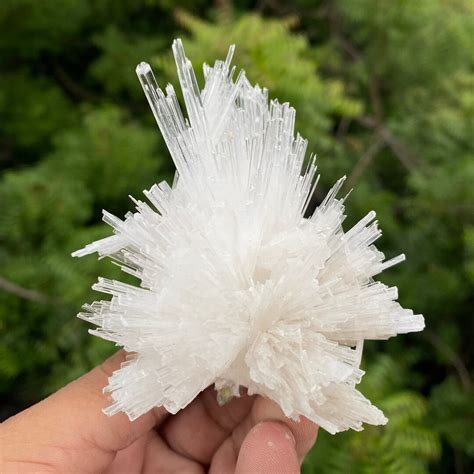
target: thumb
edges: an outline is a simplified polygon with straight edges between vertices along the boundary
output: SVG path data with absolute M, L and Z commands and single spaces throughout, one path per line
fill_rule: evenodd
M 265 421 L 258 424 L 252 428 L 244 440 L 241 447 L 236 466 L 235 474 L 275 474 L 279 473 L 283 474 L 295 474 L 300 472 L 300 467 L 296 450 L 296 446 L 295 439 L 290 429 L 282 423 L 274 421 Z

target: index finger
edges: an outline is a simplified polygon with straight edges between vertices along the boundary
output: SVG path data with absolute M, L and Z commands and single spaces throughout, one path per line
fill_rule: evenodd
M 99 366 L 34 406 L 5 421 L 1 426 L 1 432 L 4 458 L 31 463 L 39 460 L 42 464 L 74 466 L 78 471 L 102 471 L 114 458 L 117 452 L 127 447 L 165 419 L 168 414 L 164 408 L 156 408 L 132 422 L 122 413 L 109 417 L 103 414 L 101 410 L 111 403 L 101 390 L 107 385 L 108 377 L 125 361 L 126 355 L 125 351 L 120 351 Z

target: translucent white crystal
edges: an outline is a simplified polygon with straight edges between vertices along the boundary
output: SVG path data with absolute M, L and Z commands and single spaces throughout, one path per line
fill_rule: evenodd
M 288 103 L 269 102 L 267 90 L 250 84 L 242 71 L 233 81 L 232 46 L 225 61 L 216 61 L 213 67 L 204 64 L 205 86 L 200 90 L 190 61 L 186 57 L 180 40 L 174 41 L 173 50 L 188 118 L 184 118 L 172 85 L 166 86 L 166 95 L 157 85 L 149 65 L 141 62 L 136 71 L 178 172 L 171 188 L 165 181 L 144 192 L 150 204 L 135 200 L 137 212 L 120 219 L 104 211 L 104 219 L 114 230 L 114 235 L 89 245 L 72 255 L 81 256 L 94 252 L 117 261 L 123 270 L 141 279 L 140 287 L 100 278 L 94 289 L 112 295 L 112 299 L 87 305 L 79 316 L 99 327 L 91 333 L 115 342 L 134 354 L 110 379 L 107 389 L 114 403 L 105 411 L 111 415 L 122 410 L 133 420 L 155 406 L 164 406 L 172 414 L 185 407 L 206 387 L 215 383 L 221 402 L 239 393 L 239 385 L 276 401 L 288 417 L 306 416 L 332 433 L 350 428 L 360 430 L 363 422 L 383 425 L 387 418 L 354 388 L 364 373 L 359 367 L 364 339 L 386 339 L 397 334 L 423 330 L 424 319 L 396 303 L 397 290 L 372 279 L 384 269 L 403 260 L 403 256 L 384 262 L 384 255 L 372 244 L 380 235 L 373 211 L 346 233 L 342 228 L 344 213 L 343 200 L 335 198 L 343 182 L 341 178 L 309 219 L 302 218 L 315 186 L 316 167 L 312 158 L 301 176 L 307 141 L 294 133 L 295 111 Z

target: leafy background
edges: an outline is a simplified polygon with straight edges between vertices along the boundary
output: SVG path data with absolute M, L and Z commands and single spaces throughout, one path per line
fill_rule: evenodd
M 72 260 L 70 252 L 110 232 L 100 220 L 102 207 L 121 215 L 132 208 L 127 195 L 138 195 L 156 181 L 171 178 L 174 169 L 135 76 L 134 67 L 141 59 L 151 62 L 161 85 L 176 79 L 169 51 L 172 39 L 181 36 L 195 65 L 224 56 L 229 43 L 237 43 L 235 63 L 245 68 L 250 79 L 268 87 L 272 95 L 291 102 L 298 111 L 297 126 L 318 156 L 322 179 L 314 204 L 340 175 L 348 175 L 347 189 L 355 187 L 348 202 L 349 224 L 375 208 L 385 234 L 378 244 L 389 258 L 404 250 L 408 262 L 388 271 L 383 280 L 400 288 L 400 303 L 426 315 L 427 331 L 379 343 L 367 343 L 363 365 L 367 372 L 362 389 L 391 418 L 387 427 L 367 427 L 363 433 L 323 434 L 304 464 L 304 473 L 375 473 L 473 472 L 474 442 L 472 311 L 474 278 L 474 71 L 473 66 L 474 4 L 468 0 L 299 0 L 289 3 L 282 0 L 237 1 L 163 0 L 1 0 L 0 9 L 0 378 L 1 418 L 10 416 L 87 370 L 114 351 L 113 345 L 87 335 L 87 326 L 74 317 L 82 303 L 95 299 L 90 287 L 98 275 L 118 277 L 117 267 L 94 257 Z

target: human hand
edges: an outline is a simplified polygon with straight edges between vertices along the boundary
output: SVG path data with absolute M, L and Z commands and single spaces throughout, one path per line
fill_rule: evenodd
M 317 427 L 306 419 L 297 422 L 287 419 L 275 403 L 261 397 L 244 395 L 221 407 L 217 404 L 215 391 L 211 387 L 200 394 L 190 405 L 173 416 L 159 406 L 131 423 L 123 413 L 108 417 L 100 411 L 110 403 L 101 392 L 112 372 L 118 369 L 126 354 L 121 350 L 98 367 L 39 403 L 0 424 L 0 472 L 25 474 L 42 472 L 75 473 L 131 473 L 148 472 L 197 474 L 206 472 L 218 474 L 235 473 L 297 473 L 305 455 L 316 441 Z

